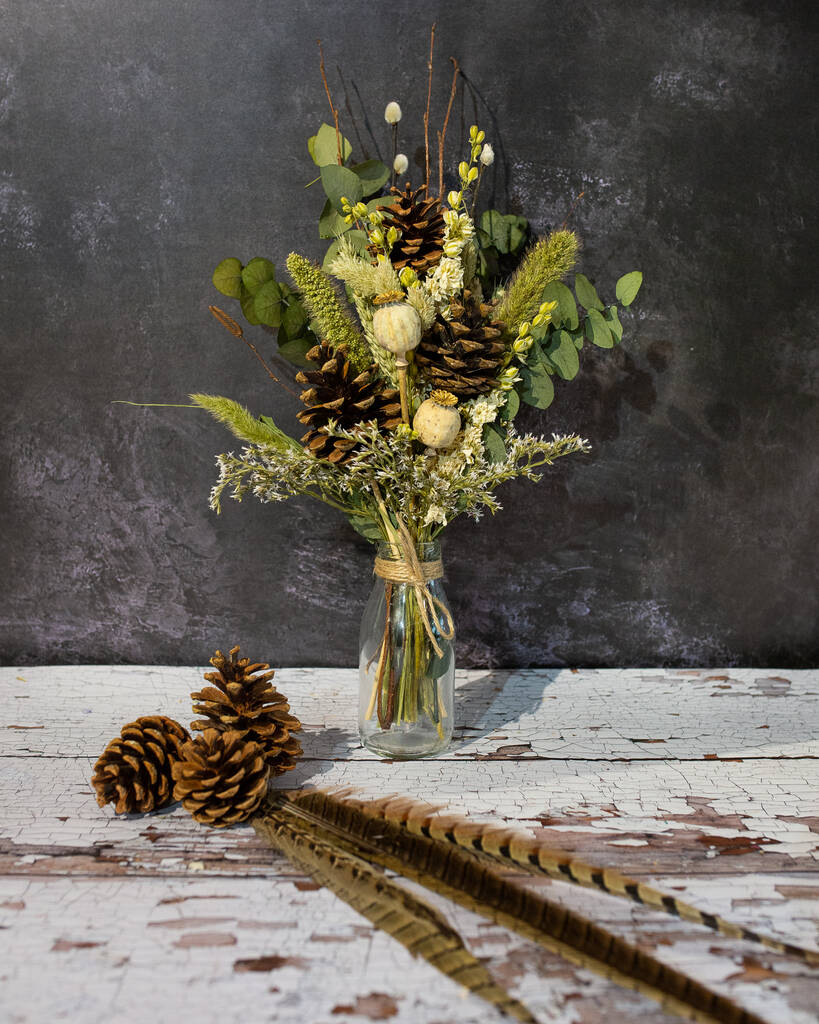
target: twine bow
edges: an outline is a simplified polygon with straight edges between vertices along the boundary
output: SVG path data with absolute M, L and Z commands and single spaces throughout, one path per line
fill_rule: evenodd
M 453 618 L 445 604 L 431 593 L 428 582 L 443 577 L 442 559 L 422 562 L 419 558 L 412 538 L 406 526 L 400 517 L 396 517 L 400 541 L 401 554 L 398 560 L 375 558 L 374 573 L 385 580 L 412 585 L 414 589 L 425 631 L 438 657 L 443 657 L 443 650 L 438 642 L 432 620 L 436 620 L 439 635 L 446 640 L 453 639 L 455 631 Z M 437 621 L 438 611 L 443 617 L 446 626 Z

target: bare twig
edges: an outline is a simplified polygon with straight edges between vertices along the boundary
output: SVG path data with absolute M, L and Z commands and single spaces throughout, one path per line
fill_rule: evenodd
M 458 62 L 453 56 L 449 58 L 453 65 L 453 76 L 450 95 L 442 131 L 438 133 L 439 152 L 438 157 L 439 183 L 438 193 L 440 198 L 443 192 L 443 175 L 444 147 L 449 118 L 457 90 L 457 80 L 460 72 L 460 68 Z
M 330 106 L 333 116 L 335 128 L 337 145 L 337 160 L 339 165 L 343 165 L 343 158 L 341 138 L 339 128 L 339 122 L 337 110 L 333 103 L 326 75 L 322 45 L 321 40 L 317 40 L 320 56 L 320 70 L 322 79 Z
M 574 201 L 566 218 L 561 226 L 561 230 L 565 229 L 567 224 L 579 202 L 585 194 L 585 190 L 580 192 Z
M 435 35 L 436 23 L 433 23 L 430 31 L 430 47 L 428 65 L 428 93 L 424 121 L 425 149 L 425 174 L 426 172 L 425 184 L 429 187 L 430 175 L 429 138 L 429 114 L 430 110 L 432 81 L 434 40 Z
M 298 398 L 298 394 L 276 376 L 265 361 L 253 343 L 245 337 L 241 326 L 231 317 L 218 307 L 210 304 L 209 310 L 216 320 L 220 322 L 233 336 L 243 340 L 259 361 L 271 379 L 278 384 L 291 395 Z

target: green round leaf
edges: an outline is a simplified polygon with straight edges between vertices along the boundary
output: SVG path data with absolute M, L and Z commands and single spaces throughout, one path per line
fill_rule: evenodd
M 254 295 L 243 287 L 240 299 L 242 311 L 248 323 L 255 326 L 261 322 L 256 315 L 254 305 Z
M 319 219 L 319 238 L 326 239 L 336 238 L 345 233 L 351 227 L 346 222 L 344 218 L 335 208 L 328 197 Z
M 523 366 L 520 372 L 524 382 L 520 388 L 520 396 L 523 401 L 530 405 L 540 409 L 547 409 L 554 399 L 554 386 L 550 377 L 542 365 L 537 363 L 531 366 Z
M 242 272 L 242 264 L 238 258 L 227 258 L 219 263 L 212 274 L 212 281 L 217 290 L 223 295 L 237 299 L 241 298 Z
M 352 170 L 336 164 L 321 167 L 321 179 L 324 190 L 337 212 L 342 213 L 341 197 L 346 197 L 352 204 L 360 201 L 364 195 L 362 182 Z
M 490 463 L 497 463 L 505 461 L 507 455 L 506 448 L 502 434 L 494 424 L 486 424 L 483 429 L 483 443 Z
M 247 290 L 253 295 L 260 287 L 267 282 L 275 279 L 275 269 L 272 262 L 262 257 L 255 257 L 242 269 L 242 282 Z
M 390 170 L 381 160 L 372 159 L 355 165 L 350 168 L 360 179 L 364 196 L 369 196 L 381 189 L 390 177 Z
M 511 422 L 519 410 L 520 404 L 520 398 L 516 390 L 511 390 L 506 392 L 506 404 L 500 409 L 499 418 L 506 423 Z
M 552 314 L 552 323 L 556 326 L 562 326 L 574 331 L 578 326 L 579 320 L 575 300 L 569 288 L 561 282 L 553 281 L 546 285 L 541 296 L 541 302 L 551 302 L 555 301 L 559 304 Z
M 579 362 L 578 351 L 569 333 L 564 330 L 559 330 L 553 335 L 550 345 L 546 350 L 546 354 L 555 368 L 559 376 L 565 380 L 572 380 L 576 375 L 579 369 Z
M 308 140 L 308 151 L 315 164 L 320 167 L 325 165 L 338 163 L 338 145 L 335 127 L 323 122 L 317 134 Z M 352 151 L 352 147 L 347 139 L 341 136 L 342 150 L 342 159 L 346 162 Z
M 623 328 L 619 318 L 617 306 L 612 305 L 604 312 L 604 317 L 616 343 L 622 341 Z
M 585 275 L 577 273 L 575 277 L 575 290 L 578 300 L 587 310 L 592 309 L 602 311 L 605 307 L 598 295 L 597 291 Z
M 307 336 L 290 340 L 279 346 L 278 351 L 281 355 L 294 365 L 301 367 L 306 367 L 312 365 L 306 357 L 307 352 L 315 345 L 315 338 L 311 336 Z
M 616 296 L 619 302 L 625 307 L 629 306 L 633 302 L 637 295 L 641 286 L 643 278 L 642 272 L 638 271 L 633 271 L 622 276 L 616 283 Z
M 592 309 L 588 311 L 586 322 L 586 334 L 590 341 L 597 346 L 603 348 L 612 348 L 614 344 L 614 339 L 607 323 L 599 311 Z
M 254 296 L 254 312 L 261 323 L 274 328 L 280 325 L 282 316 L 281 293 L 279 286 L 275 280 L 269 280 L 259 287 Z

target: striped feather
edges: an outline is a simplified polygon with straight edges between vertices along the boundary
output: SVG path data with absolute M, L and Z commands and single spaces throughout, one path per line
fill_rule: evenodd
M 392 796 L 372 801 L 355 799 L 350 792 L 342 792 L 340 798 L 353 803 L 362 813 L 400 825 L 412 833 L 422 835 L 475 852 L 507 866 L 596 889 L 666 912 L 685 920 L 700 924 L 728 937 L 758 943 L 779 953 L 792 956 L 814 967 L 819 966 L 819 953 L 755 931 L 698 908 L 660 890 L 608 868 L 589 865 L 565 851 L 550 846 L 519 829 L 471 821 L 461 816 L 440 812 L 440 808 L 406 796 Z
M 759 1017 L 581 915 L 528 888 L 479 855 L 419 831 L 413 833 L 400 824 L 361 810 L 370 804 L 318 790 L 273 793 L 270 800 L 303 819 L 342 848 L 399 873 L 561 955 L 572 962 L 596 971 L 609 979 L 656 999 L 665 1009 L 691 1020 L 729 1024 L 763 1024 Z
M 508 1015 L 528 1024 L 536 1024 L 536 1020 L 524 1004 L 515 999 L 494 981 L 487 968 L 467 950 L 458 934 L 434 908 L 391 881 L 379 870 L 349 850 L 345 850 L 327 833 L 286 806 L 278 808 L 264 804 L 260 813 L 253 821 L 257 833 L 320 884 L 328 888 L 374 925 L 396 939 L 415 956 L 420 956 L 448 977 Z

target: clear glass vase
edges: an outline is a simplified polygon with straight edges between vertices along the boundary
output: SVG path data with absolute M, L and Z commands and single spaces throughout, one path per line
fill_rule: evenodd
M 359 731 L 362 742 L 369 749 L 385 757 L 407 759 L 429 756 L 440 752 L 448 746 L 453 730 L 455 656 L 454 651 L 454 631 L 448 603 L 440 577 L 426 578 L 423 585 L 399 581 L 403 561 L 389 544 L 379 545 L 376 572 L 383 571 L 388 578 L 377 575 L 363 615 L 360 634 L 360 658 Z M 417 552 L 425 577 L 440 572 L 440 544 L 434 541 L 418 545 Z

